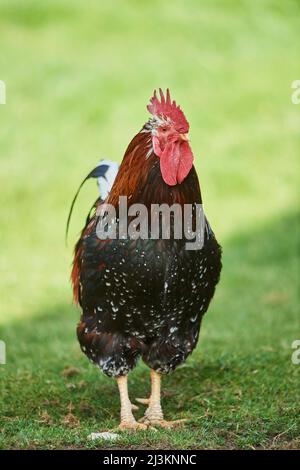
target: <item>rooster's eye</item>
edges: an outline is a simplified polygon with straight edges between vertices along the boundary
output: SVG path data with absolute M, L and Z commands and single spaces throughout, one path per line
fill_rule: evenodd
M 167 130 L 167 128 L 165 127 L 161 129 L 163 131 L 161 132 L 166 132 Z

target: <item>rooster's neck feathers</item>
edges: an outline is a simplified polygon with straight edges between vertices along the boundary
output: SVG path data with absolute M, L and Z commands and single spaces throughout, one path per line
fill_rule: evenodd
M 170 187 L 164 181 L 161 174 L 159 158 L 154 153 L 152 142 L 152 134 L 154 123 L 152 119 L 146 123 L 142 129 L 131 141 L 126 151 L 117 176 L 107 201 L 117 207 L 120 196 L 127 196 L 129 206 L 136 203 L 142 203 L 148 206 L 151 204 L 161 204 L 166 203 L 170 205 L 177 203 L 182 205 L 192 203 L 201 203 L 201 197 L 199 184 L 197 175 L 193 166 L 188 176 L 182 184 Z

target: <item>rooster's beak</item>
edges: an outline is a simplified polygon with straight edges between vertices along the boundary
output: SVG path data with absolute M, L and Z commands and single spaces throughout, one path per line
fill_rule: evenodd
M 183 141 L 187 141 L 188 142 L 189 141 L 188 134 L 180 134 L 180 136 Z

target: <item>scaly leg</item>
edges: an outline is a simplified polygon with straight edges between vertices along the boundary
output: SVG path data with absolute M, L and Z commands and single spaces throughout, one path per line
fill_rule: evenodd
M 151 394 L 149 399 L 137 399 L 138 402 L 144 404 L 149 404 L 144 416 L 141 421 L 147 424 L 158 425 L 167 428 L 175 427 L 183 424 L 183 422 L 187 420 L 168 421 L 164 420 L 161 404 L 161 375 L 155 371 L 151 369 L 150 376 L 151 374 Z
M 128 393 L 128 389 L 127 376 L 119 376 L 117 380 L 120 396 L 121 408 L 121 422 L 118 429 L 125 430 L 140 430 L 147 429 L 147 424 L 138 423 L 135 419 L 132 412 L 132 405 L 129 398 Z

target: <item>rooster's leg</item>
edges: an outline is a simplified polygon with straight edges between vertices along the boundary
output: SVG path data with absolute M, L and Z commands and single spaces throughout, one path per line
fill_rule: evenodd
M 119 376 L 117 380 L 120 396 L 121 408 L 121 422 L 118 429 L 125 430 L 132 430 L 147 429 L 147 424 L 138 423 L 135 419 L 132 412 L 132 405 L 129 398 L 128 393 L 128 389 L 127 376 Z
M 155 371 L 151 369 L 151 394 L 149 399 L 137 399 L 137 401 L 143 404 L 148 404 L 148 407 L 146 411 L 144 416 L 141 421 L 144 423 L 152 425 L 158 425 L 164 427 L 169 428 L 181 425 L 185 420 L 168 421 L 164 420 L 163 412 L 161 405 L 161 375 Z

